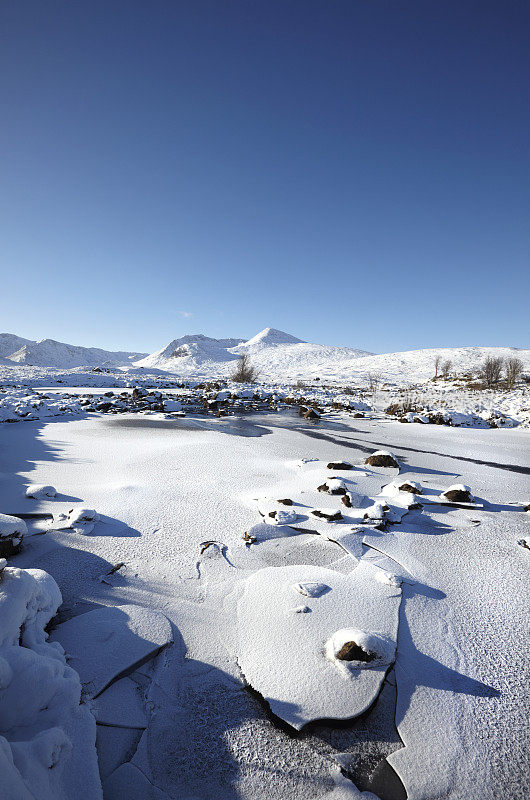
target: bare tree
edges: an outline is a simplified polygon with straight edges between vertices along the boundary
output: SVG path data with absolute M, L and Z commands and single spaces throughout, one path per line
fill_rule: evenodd
M 504 363 L 504 359 L 501 357 L 488 356 L 484 362 L 481 371 L 481 376 L 486 386 L 490 387 L 498 383 L 501 377 Z
M 523 363 L 518 357 L 509 357 L 505 363 L 505 371 L 506 381 L 509 388 L 513 388 L 518 379 L 521 375 L 523 371 Z
M 246 383 L 253 383 L 257 380 L 258 373 L 257 369 L 252 365 L 249 354 L 242 354 L 238 359 L 235 369 L 231 376 L 231 380 L 235 382 Z
M 437 379 L 440 366 L 441 366 L 442 358 L 440 354 L 439 354 L 435 356 L 434 362 L 435 372 L 434 379 Z
M 372 397 L 372 405 L 375 405 L 376 398 L 378 390 L 381 384 L 381 378 L 378 374 L 374 373 L 368 373 L 368 386 L 369 392 Z
M 442 364 L 441 371 L 442 377 L 446 380 L 450 372 L 452 365 L 452 361 L 448 359 Z

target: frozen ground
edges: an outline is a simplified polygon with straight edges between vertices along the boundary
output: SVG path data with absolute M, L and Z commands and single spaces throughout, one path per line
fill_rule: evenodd
M 385 800 L 494 800 L 522 800 L 530 795 L 527 737 L 529 551 L 517 543 L 529 534 L 528 431 L 453 428 L 338 415 L 312 423 L 288 411 L 219 418 L 192 414 L 183 419 L 167 419 L 164 414 L 74 415 L 1 425 L 1 513 L 60 515 L 79 505 L 100 515 L 91 529 L 66 529 L 48 517 L 27 517 L 28 532 L 21 553 L 9 560 L 10 567 L 43 569 L 57 581 L 63 598 L 50 638 L 63 646 L 81 678 L 83 705 L 96 717 L 99 766 L 105 800 L 214 800 L 316 799 L 359 797 L 354 785 Z M 380 449 L 393 451 L 400 463 L 399 476 L 422 484 L 423 495 L 405 497 L 393 490 L 399 471 L 363 465 L 368 454 Z M 472 508 L 437 504 L 441 491 L 454 483 L 468 484 L 476 500 Z M 336 660 L 345 638 L 365 645 L 375 656 L 369 663 Z M 339 496 L 316 488 L 335 477 L 353 500 L 348 508 Z M 56 498 L 26 498 L 29 484 L 54 486 Z M 341 511 L 341 520 L 329 522 L 312 514 L 316 510 Z M 270 510 L 290 512 L 289 525 L 278 524 Z M 328 470 L 328 462 L 350 461 L 352 470 Z M 3 720 L 0 688 L 0 735 L 13 739 Z M 106 665 L 111 634 L 118 644 Z M 338 764 L 352 780 L 341 777 Z

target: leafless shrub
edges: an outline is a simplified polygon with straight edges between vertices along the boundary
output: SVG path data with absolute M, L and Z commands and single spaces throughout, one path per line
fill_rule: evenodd
M 400 401 L 396 401 L 386 408 L 385 413 L 392 416 L 397 416 L 399 417 L 411 412 L 417 413 L 423 410 L 424 406 L 419 397 L 406 392 Z
M 499 382 L 501 377 L 504 363 L 504 359 L 501 357 L 488 356 L 482 366 L 480 375 L 487 387 L 493 386 Z
M 372 402 L 375 403 L 376 396 L 382 382 L 381 378 L 378 374 L 374 373 L 368 373 L 368 390 L 372 397 Z
M 448 376 L 450 372 L 452 366 L 452 362 L 451 360 L 447 360 L 443 362 L 441 369 L 442 378 L 447 379 Z
M 253 383 L 257 380 L 258 373 L 257 369 L 252 365 L 249 354 L 242 354 L 238 359 L 235 369 L 231 376 L 231 380 L 235 382 L 246 383 Z
M 505 375 L 508 388 L 513 388 L 523 372 L 523 363 L 518 357 L 509 357 L 505 363 Z
M 442 359 L 441 355 L 437 354 L 434 360 L 435 374 L 433 379 L 437 379 L 442 360 Z

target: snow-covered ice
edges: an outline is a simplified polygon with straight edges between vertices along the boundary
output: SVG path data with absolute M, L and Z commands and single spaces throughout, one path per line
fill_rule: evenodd
M 186 419 L 167 419 L 164 411 L 30 417 L 37 410 L 22 396 L 17 407 L 34 409 L 16 425 L 2 425 L 0 508 L 11 515 L 28 513 L 22 548 L 0 571 L 0 588 L 7 570 L 44 570 L 59 585 L 64 601 L 45 638 L 60 599 L 48 587 L 45 601 L 28 605 L 37 623 L 26 624 L 26 601 L 14 603 L 6 629 L 16 650 L 29 650 L 66 673 L 76 708 L 49 721 L 54 733 L 38 738 L 48 725 L 17 741 L 2 726 L 0 754 L 9 800 L 21 797 L 41 780 L 40 753 L 59 761 L 52 771 L 54 797 L 101 796 L 95 765 L 95 739 L 105 795 L 108 799 L 173 798 L 264 800 L 275 796 L 303 800 L 363 796 L 349 778 L 330 771 L 330 763 L 341 763 L 360 789 L 387 798 L 374 787 L 382 767 L 417 800 L 443 796 L 449 800 L 524 800 L 528 795 L 524 669 L 528 654 L 527 626 L 528 550 L 517 543 L 528 538 L 528 514 L 522 512 L 528 497 L 527 430 L 402 424 L 378 413 L 360 420 L 330 406 L 333 392 L 320 422 L 306 422 L 294 412 L 268 413 L 262 410 L 216 419 L 210 412 L 190 410 L 191 399 L 183 401 Z M 71 509 L 97 510 L 99 520 L 88 537 L 39 515 L 69 516 Z M 441 502 L 441 494 L 454 484 L 469 485 L 478 501 L 470 505 Z M 367 456 L 380 449 L 396 454 L 400 469 L 363 465 Z M 55 485 L 60 495 L 26 500 L 29 485 Z M 368 508 L 383 506 L 384 530 L 363 520 Z M 265 524 L 260 511 L 296 514 L 285 524 Z M 322 494 L 317 487 L 333 479 L 343 483 L 347 494 Z M 6 659 L 0 670 L 1 685 L 22 677 Z M 317 583 L 330 588 L 316 596 L 300 593 L 295 585 Z M 302 734 L 291 738 L 267 711 L 267 707 Z M 354 657 L 363 643 L 371 661 L 335 657 L 341 648 Z M 324 499 L 324 508 L 342 517 L 331 522 L 313 515 Z M 387 738 L 370 720 L 380 713 L 393 733 Z M 266 707 L 244 688 L 243 676 L 268 703 Z M 365 717 L 340 727 L 333 721 L 349 719 L 370 706 Z M 79 705 L 81 682 L 95 699 Z M 107 623 L 92 624 L 98 618 L 116 621 L 106 643 Z M 423 491 L 420 495 L 400 489 L 404 482 Z M 139 615 L 138 627 L 118 620 Z M 327 469 L 344 461 L 353 469 Z M 362 728 L 367 738 L 362 746 L 357 737 Z M 234 402 L 258 403 L 238 395 Z M 40 793 L 48 800 L 49 783 Z
M 238 636 L 237 659 L 247 682 L 266 699 L 273 713 L 298 730 L 314 719 L 347 719 L 362 713 L 374 700 L 391 660 L 389 647 L 384 658 L 377 658 L 368 670 L 350 669 L 348 677 L 329 659 L 329 641 L 334 642 L 341 628 L 370 627 L 378 642 L 396 640 L 400 597 L 399 589 L 373 581 L 370 567 L 360 567 L 346 575 L 325 568 L 295 565 L 260 570 L 247 579 L 243 595 L 238 604 Z M 310 614 L 287 615 L 286 611 L 294 605 L 293 588 L 311 598 Z M 378 657 L 382 650 L 382 645 L 378 645 Z

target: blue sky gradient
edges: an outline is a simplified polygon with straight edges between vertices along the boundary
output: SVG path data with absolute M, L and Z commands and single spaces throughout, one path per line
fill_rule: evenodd
M 1 331 L 116 349 L 152 351 L 184 333 L 249 337 L 268 324 L 310 341 L 347 345 L 376 352 L 469 344 L 530 346 L 528 318 L 530 227 L 530 4 L 520 0 L 414 0 L 148 0 L 14 0 L 2 4 L 0 15 L 0 102 L 2 106 L 0 208 Z

